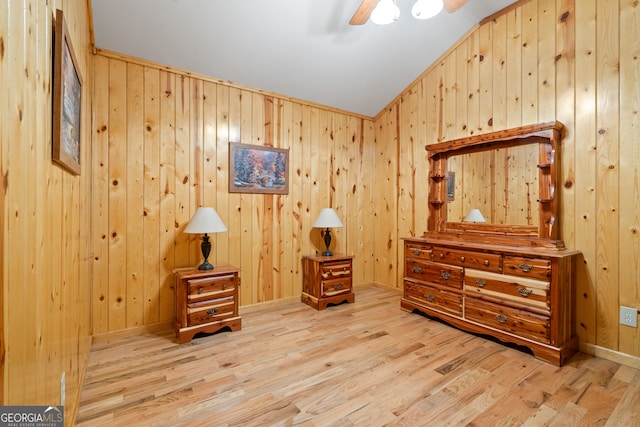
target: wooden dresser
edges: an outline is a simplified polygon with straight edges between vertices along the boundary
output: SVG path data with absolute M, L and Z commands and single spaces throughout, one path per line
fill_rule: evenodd
M 500 340 L 528 347 L 537 358 L 562 366 L 577 350 L 578 344 L 575 332 L 575 273 L 578 251 L 567 250 L 559 237 L 560 227 L 557 209 L 559 205 L 558 172 L 563 125 L 558 122 L 549 122 L 488 133 L 427 145 L 430 168 L 428 179 L 428 210 L 427 230 L 421 237 L 404 239 L 404 295 L 401 301 L 402 309 L 409 311 L 417 310 L 468 331 L 492 336 Z M 473 220 L 470 213 L 478 214 Z
M 493 244 L 458 242 L 426 238 L 409 238 L 404 241 L 405 266 L 404 271 L 404 295 L 401 301 L 401 308 L 407 311 L 417 310 L 441 319 L 453 325 L 471 332 L 490 335 L 506 342 L 510 342 L 530 348 L 536 357 L 560 366 L 577 351 L 578 344 L 574 329 L 574 271 L 577 252 L 573 251 L 501 246 Z
M 220 265 L 211 270 L 200 270 L 196 268 L 183 268 L 174 270 L 176 282 L 176 309 L 173 325 L 179 343 L 189 342 L 197 332 L 212 333 L 226 327 L 233 331 L 241 330 L 241 318 L 238 313 L 238 287 L 240 283 L 239 275 L 240 269 L 229 265 Z
M 311 255 L 302 257 L 303 277 L 303 291 L 301 297 L 301 301 L 318 310 L 325 309 L 328 304 L 336 304 L 344 302 L 353 303 L 355 298 L 352 288 L 352 256 L 340 254 L 335 254 L 331 256 Z

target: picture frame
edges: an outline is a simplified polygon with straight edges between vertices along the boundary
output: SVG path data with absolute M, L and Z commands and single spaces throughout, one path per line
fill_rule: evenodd
M 238 143 L 230 143 L 229 193 L 236 193 L 289 194 L 289 162 L 288 157 L 289 149 L 277 148 L 266 146 Z
M 81 171 L 80 157 L 81 153 L 81 134 L 82 88 L 83 84 L 77 61 L 62 10 L 56 10 L 55 30 L 54 35 L 53 76 L 53 123 L 52 160 L 62 166 L 74 175 L 79 175 Z

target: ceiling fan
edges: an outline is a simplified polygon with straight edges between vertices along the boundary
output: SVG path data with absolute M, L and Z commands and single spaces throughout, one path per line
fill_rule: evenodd
M 362 2 L 358 8 L 349 22 L 352 25 L 362 25 L 366 23 L 369 19 L 373 11 L 376 7 L 379 0 L 362 0 Z M 442 0 L 444 9 L 449 13 L 453 13 L 464 5 L 468 0 Z

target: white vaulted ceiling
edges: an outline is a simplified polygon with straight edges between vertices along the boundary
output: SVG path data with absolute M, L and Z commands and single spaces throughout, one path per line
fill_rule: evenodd
M 465 6 L 451 15 L 444 11 L 430 20 L 415 20 L 410 13 L 414 0 L 396 0 L 402 14 L 396 23 L 380 27 L 370 22 L 360 26 L 350 26 L 348 22 L 362 0 L 91 0 L 96 47 L 252 87 L 368 116 L 375 116 L 441 55 L 482 19 L 511 4 L 515 0 L 469 0 Z

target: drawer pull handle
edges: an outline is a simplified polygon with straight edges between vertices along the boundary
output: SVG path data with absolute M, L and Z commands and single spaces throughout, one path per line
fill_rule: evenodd
M 524 287 L 520 287 L 518 288 L 517 289 L 518 293 L 524 297 L 528 297 L 533 291 Z
M 486 266 L 489 266 L 489 260 L 484 260 L 484 263 L 482 263 Z
M 487 284 L 488 283 L 484 280 L 480 279 L 476 279 L 475 282 L 477 286 L 482 287 L 486 286 Z
M 198 294 L 202 294 L 203 292 L 203 287 L 199 287 L 198 290 Z
M 452 276 L 449 272 L 445 271 L 442 271 L 441 273 L 441 277 L 446 280 L 450 279 Z
M 419 267 L 415 266 L 414 265 L 413 270 L 414 273 L 418 273 L 418 274 L 422 272 L 422 269 Z
M 343 286 L 342 284 L 337 284 L 333 287 L 337 290 L 341 290 Z
M 533 265 L 528 264 L 524 263 L 520 263 L 522 264 L 518 264 L 518 268 L 522 271 L 525 272 L 529 272 L 533 269 Z
M 414 255 L 421 255 L 423 251 L 420 249 L 413 249 L 412 251 Z
M 504 314 L 497 314 L 499 315 L 495 315 L 495 317 L 500 323 L 504 323 L 508 321 L 508 317 L 503 315 Z
M 461 262 L 465 262 L 465 257 L 463 256 L 461 256 L 460 259 Z
M 429 302 L 433 302 L 435 299 L 435 297 L 431 294 L 425 294 L 425 297 Z
M 227 285 L 225 283 L 222 287 L 223 290 L 226 290 L 227 289 Z
M 439 256 L 440 259 L 443 259 L 444 258 L 444 254 L 442 253 L 440 253 Z
M 218 308 L 213 308 L 206 310 L 206 312 L 209 316 L 213 316 L 214 315 L 218 312 Z

